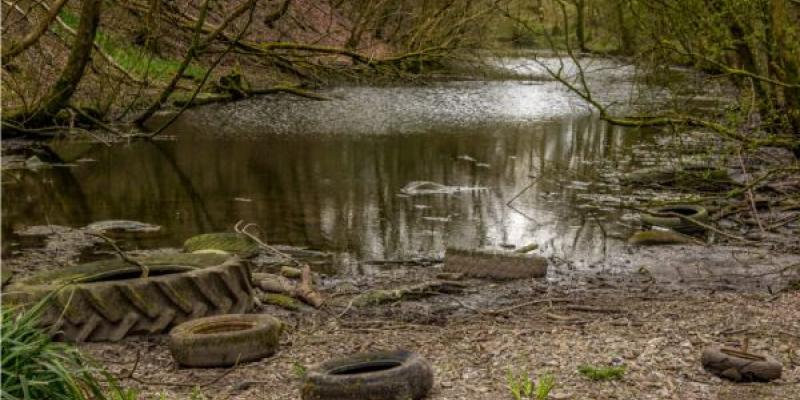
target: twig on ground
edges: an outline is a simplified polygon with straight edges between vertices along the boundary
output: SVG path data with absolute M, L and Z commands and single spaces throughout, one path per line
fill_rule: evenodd
M 455 298 L 452 299 L 464 307 L 473 311 L 477 312 L 482 315 L 491 316 L 501 315 L 521 308 L 536 304 L 549 303 L 557 303 L 572 302 L 572 299 L 564 298 L 549 298 L 539 299 L 522 303 L 517 305 L 495 310 L 482 310 L 468 305 Z
M 88 235 L 96 237 L 102 239 L 111 246 L 116 253 L 122 260 L 126 262 L 134 265 L 140 268 L 142 272 L 140 278 L 146 278 L 149 276 L 150 268 L 144 264 L 126 255 L 118 246 L 114 240 L 100 233 L 96 232 L 87 232 Z

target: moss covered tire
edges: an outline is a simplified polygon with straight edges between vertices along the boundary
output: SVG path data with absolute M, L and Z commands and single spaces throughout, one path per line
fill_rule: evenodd
M 235 254 L 245 258 L 253 256 L 257 253 L 259 246 L 254 240 L 242 234 L 223 232 L 221 233 L 211 233 L 194 236 L 188 239 L 184 243 L 184 250 L 187 252 L 203 252 L 216 251 Z
M 738 382 L 749 382 L 756 381 L 765 382 L 780 378 L 782 373 L 782 365 L 774 358 L 742 352 L 737 350 L 724 348 L 716 345 L 706 348 L 703 353 L 701 361 L 706 370 L 718 376 Z
M 31 304 L 53 292 L 51 303 L 43 315 L 42 324 L 51 328 L 58 338 L 73 341 L 117 341 L 128 335 L 161 333 L 180 323 L 209 315 L 246 312 L 253 304 L 251 278 L 249 268 L 235 258 L 222 258 L 223 262 L 217 265 L 202 267 L 195 267 L 178 264 L 149 265 L 151 276 L 147 278 L 138 278 L 138 267 L 111 263 L 112 267 L 103 269 L 95 262 L 92 269 L 85 264 L 42 275 L 54 279 L 47 283 L 41 282 L 41 276 L 7 287 L 3 296 L 3 302 L 13 304 Z M 63 280 L 54 277 L 72 277 L 72 283 L 65 285 Z M 218 255 L 204 255 L 206 260 L 220 260 Z
M 274 354 L 277 349 L 280 335 L 283 325 L 278 319 L 268 315 L 258 314 L 230 314 L 206 317 L 186 322 L 175 327 L 170 334 L 169 341 L 169 348 L 174 358 L 182 365 L 190 367 L 215 367 L 228 366 L 243 362 L 257 360 Z
M 348 400 L 397 400 L 420 399 L 425 397 L 433 385 L 433 373 L 430 364 L 416 353 L 401 350 L 392 352 L 379 352 L 359 354 L 344 358 L 331 360 L 311 368 L 306 375 L 302 389 L 302 400 L 325 400 L 329 399 Z
M 641 217 L 642 222 L 648 225 L 669 228 L 678 232 L 685 233 L 698 233 L 704 231 L 704 228 L 696 224 L 691 223 L 671 214 L 676 213 L 703 223 L 707 221 L 709 216 L 707 211 L 704 207 L 696 205 L 670 205 L 649 210 L 649 214 L 643 214 Z

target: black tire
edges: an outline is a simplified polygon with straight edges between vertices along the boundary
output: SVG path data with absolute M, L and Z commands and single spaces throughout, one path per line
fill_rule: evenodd
M 169 347 L 173 356 L 179 364 L 190 367 L 218 367 L 229 366 L 239 363 L 256 360 L 272 355 L 276 352 L 283 326 L 280 320 L 272 316 L 261 314 L 229 314 L 225 315 L 211 316 L 186 322 L 175 327 L 171 332 L 169 338 Z
M 365 353 L 328 361 L 311 368 L 307 373 L 301 390 L 303 400 L 326 400 L 330 399 L 347 400 L 397 400 L 420 399 L 425 397 L 433 385 L 433 372 L 430 364 L 417 353 L 401 350 L 391 352 L 383 352 Z
M 706 370 L 720 377 L 739 382 L 765 382 L 780 378 L 782 373 L 782 365 L 778 361 L 771 357 L 752 354 L 730 349 L 720 347 L 715 345 L 705 349 L 702 355 L 701 362 Z
M 250 269 L 236 258 L 230 258 L 218 265 L 201 268 L 168 264 L 164 265 L 149 265 L 151 276 L 147 278 L 137 278 L 139 267 L 127 265 L 122 268 L 101 270 L 97 263 L 81 265 L 42 275 L 51 277 L 61 275 L 63 280 L 54 279 L 48 283 L 41 283 L 41 276 L 7 287 L 3 296 L 3 301 L 12 304 L 31 304 L 54 292 L 51 302 L 42 319 L 42 326 L 48 326 L 58 339 L 80 342 L 85 341 L 117 341 L 132 334 L 153 334 L 163 332 L 180 323 L 208 315 L 246 312 L 253 304 Z M 64 284 L 64 278 L 79 277 L 78 283 Z M 84 274 L 91 269 L 94 275 Z
M 709 216 L 706 208 L 696 205 L 670 205 L 649 210 L 649 214 L 643 214 L 641 217 L 642 222 L 647 225 L 669 228 L 678 232 L 690 234 L 703 232 L 705 228 L 675 216 L 670 215 L 670 213 L 676 213 L 693 219 L 704 224 L 708 220 Z

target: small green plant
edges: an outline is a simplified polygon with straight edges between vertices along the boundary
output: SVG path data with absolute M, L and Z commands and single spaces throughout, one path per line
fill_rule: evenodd
M 579 367 L 578 371 L 583 375 L 594 381 L 604 381 L 621 379 L 625 372 L 625 366 L 602 366 L 598 367 L 586 364 Z
M 555 378 L 550 374 L 545 374 L 540 378 L 536 387 L 536 400 L 546 400 L 549 396 L 550 393 L 555 386 Z
M 0 313 L 2 317 L 0 337 L 2 344 L 2 360 L 0 376 L 0 398 L 12 400 L 46 399 L 61 400 L 134 400 L 137 393 L 120 388 L 112 376 L 89 360 L 85 358 L 75 346 L 52 341 L 49 335 L 38 326 L 42 314 L 48 307 L 52 294 L 26 310 L 19 310 L 3 307 Z M 101 381 L 107 382 L 104 386 Z
M 294 374 L 298 379 L 302 379 L 306 376 L 307 370 L 308 368 L 296 361 L 292 363 L 292 371 Z
M 192 390 L 190 397 L 190 400 L 205 400 L 206 398 L 203 394 L 199 387 L 200 386 L 195 386 Z
M 520 400 L 524 398 L 529 398 L 533 394 L 534 384 L 527 373 L 517 374 L 509 368 L 507 375 L 508 388 L 515 400 Z
M 510 367 L 507 374 L 507 381 L 509 390 L 515 400 L 530 399 L 543 400 L 547 399 L 555 384 L 555 378 L 550 374 L 544 374 L 536 385 L 527 373 L 515 373 Z

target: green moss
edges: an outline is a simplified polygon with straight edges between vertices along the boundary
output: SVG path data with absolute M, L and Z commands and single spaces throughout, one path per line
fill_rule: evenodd
M 272 293 L 268 293 L 263 296 L 260 299 L 263 303 L 278 306 L 286 309 L 292 311 L 296 311 L 300 309 L 301 305 L 298 301 L 291 297 L 285 295 Z
M 195 236 L 188 239 L 184 243 L 184 248 L 186 252 L 192 252 L 204 250 L 221 250 L 226 252 L 240 255 L 245 257 L 253 255 L 257 252 L 259 245 L 254 241 L 245 235 L 234 233 L 209 233 Z
M 630 237 L 628 241 L 630 244 L 637 245 L 656 245 L 679 244 L 693 244 L 696 242 L 691 238 L 673 231 L 649 230 L 647 231 L 637 232 Z
M 134 275 L 141 269 L 137 266 L 115 257 L 114 259 L 104 260 L 73 266 L 54 271 L 50 271 L 35 275 L 21 282 L 24 285 L 47 284 L 57 285 L 72 282 L 86 282 L 103 280 L 103 277 L 110 276 Z M 158 255 L 144 257 L 133 257 L 138 261 L 151 269 L 151 274 L 158 272 L 167 272 L 171 271 L 178 272 L 194 268 L 200 268 L 218 265 L 226 261 L 231 256 L 214 254 L 189 254 L 178 253 L 174 254 Z
M 590 379 L 596 381 L 600 381 L 619 380 L 624 376 L 625 370 L 625 366 L 604 366 L 598 367 L 586 364 L 578 367 L 578 372 Z

